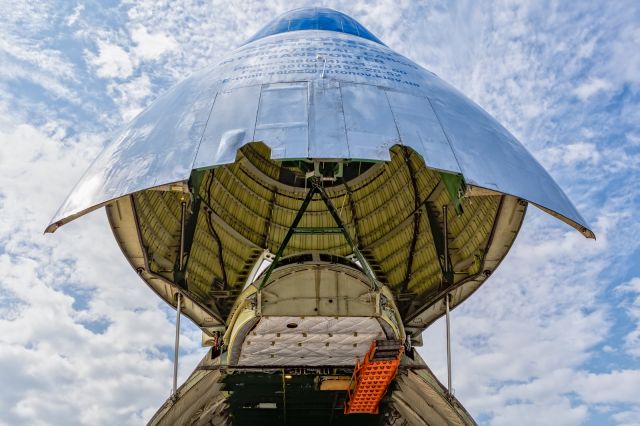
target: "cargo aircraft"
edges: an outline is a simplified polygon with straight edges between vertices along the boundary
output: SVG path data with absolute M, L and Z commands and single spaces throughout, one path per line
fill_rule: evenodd
M 47 227 L 47 233 L 93 210 L 105 207 L 113 233 L 126 258 L 149 288 L 177 310 L 173 392 L 150 421 L 150 425 L 471 425 L 476 423 L 452 393 L 449 313 L 487 281 L 509 251 L 531 203 L 592 239 L 595 234 L 547 172 L 503 126 L 468 98 L 428 70 L 397 53 L 351 17 L 334 10 L 314 7 L 294 10 L 279 16 L 221 61 L 191 76 L 162 95 L 122 130 L 91 165 Z M 176 384 L 180 316 L 185 315 L 202 330 L 202 344 L 211 348 L 183 385 Z M 448 385 L 440 384 L 415 349 L 435 344 L 422 339 L 422 332 L 443 315 L 447 319 Z

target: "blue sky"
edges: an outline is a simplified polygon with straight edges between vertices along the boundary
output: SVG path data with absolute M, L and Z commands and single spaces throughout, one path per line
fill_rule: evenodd
M 593 227 L 598 241 L 586 240 L 574 230 L 531 207 L 516 245 L 490 281 L 453 314 L 454 392 L 481 424 L 640 425 L 640 223 L 637 212 L 640 200 L 640 5 L 637 1 L 527 2 L 367 1 L 323 2 L 356 18 L 392 48 L 430 69 L 471 97 L 514 133 L 553 175 Z M 115 130 L 180 79 L 219 59 L 280 12 L 313 3 L 300 1 L 240 2 L 142 1 L 0 3 L 0 180 L 0 424 L 139 424 L 147 420 L 171 392 L 172 312 L 135 276 L 113 240 L 101 210 L 66 226 L 52 236 L 41 232 L 76 180 Z M 441 379 L 446 379 L 443 323 L 439 321 L 426 332 L 421 352 Z M 184 379 L 203 354 L 197 329 L 189 323 L 183 327 L 181 373 Z

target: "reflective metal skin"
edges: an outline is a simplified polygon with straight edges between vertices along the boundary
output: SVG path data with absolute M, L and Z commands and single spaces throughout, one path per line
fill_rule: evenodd
M 140 190 L 188 180 L 192 170 L 232 163 L 239 148 L 252 141 L 261 141 L 271 148 L 271 159 L 313 158 L 388 161 L 390 149 L 395 143 L 410 147 L 422 156 L 429 168 L 462 174 L 468 185 L 519 197 L 541 207 L 575 227 L 587 237 L 595 237 L 588 225 L 551 177 L 510 133 L 476 104 L 432 73 L 381 44 L 363 37 L 329 30 L 284 30 L 258 39 L 237 49 L 218 64 L 192 76 L 162 96 L 128 125 L 105 149 L 78 183 L 46 229 L 50 233 L 63 224 L 112 200 Z M 285 15 L 280 21 L 290 21 Z
M 594 239 L 593 232 L 549 174 L 504 127 L 468 98 L 430 72 L 390 49 L 353 18 L 326 8 L 304 8 L 281 15 L 219 63 L 192 76 L 165 93 L 120 132 L 88 169 L 46 229 L 47 233 L 104 205 L 115 237 L 131 265 L 156 294 L 194 321 L 203 330 L 203 345 L 214 346 L 198 368 L 151 420 L 151 424 L 235 424 L 307 422 L 310 415 L 320 424 L 392 424 L 399 417 L 411 424 L 475 424 L 449 390 L 440 385 L 412 347 L 422 345 L 422 330 L 468 298 L 493 273 L 513 243 L 530 202 Z M 341 415 L 344 388 L 339 387 L 357 358 L 378 338 L 405 342 L 400 372 L 377 414 L 360 418 Z

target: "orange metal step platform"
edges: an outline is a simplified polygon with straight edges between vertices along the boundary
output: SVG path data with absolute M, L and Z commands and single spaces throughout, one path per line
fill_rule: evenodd
M 377 414 L 379 405 L 398 369 L 403 351 L 403 346 L 401 340 L 377 340 L 372 342 L 369 351 L 366 353 L 362 365 L 358 359 L 349 388 L 344 410 L 344 414 L 362 413 Z

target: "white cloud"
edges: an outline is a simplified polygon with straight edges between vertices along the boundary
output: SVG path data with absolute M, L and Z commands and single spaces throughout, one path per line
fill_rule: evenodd
M 20 32 L 31 37 L 36 34 L 45 29 L 51 28 L 53 21 L 51 17 L 56 10 L 57 6 L 52 2 L 13 2 L 4 0 L 2 3 L 2 17 L 3 27 L 7 29 L 13 26 L 19 26 L 21 30 Z
M 8 85 L 18 84 L 24 81 L 27 81 L 40 87 L 53 96 L 65 99 L 70 102 L 75 103 L 79 103 L 77 93 L 61 80 L 51 76 L 46 70 L 40 70 L 29 67 L 19 63 L 13 63 L 9 62 L 0 67 L 0 81 L 5 80 Z M 0 53 L 0 60 L 2 58 Z
M 4 81 L 11 85 L 27 81 L 32 84 L 38 85 L 55 97 L 59 97 L 74 103 L 78 103 L 78 95 L 72 86 L 77 82 L 75 75 L 76 70 L 73 64 L 59 50 L 46 47 L 39 41 L 18 38 L 10 26 L 0 26 L 0 76 L 0 81 Z
M 614 87 L 610 82 L 604 79 L 600 78 L 593 79 L 589 79 L 574 89 L 573 93 L 584 102 L 593 96 L 601 92 L 610 90 Z
M 640 277 L 633 277 L 629 282 L 625 283 L 618 287 L 619 292 L 620 291 L 625 291 L 634 293 L 638 293 L 640 296 Z
M 473 414 L 493 424 L 541 424 L 553 418 L 554 424 L 578 424 L 588 420 L 592 411 L 606 412 L 619 424 L 638 424 L 640 404 L 632 399 L 639 375 L 634 367 L 589 371 L 593 359 L 640 355 L 640 290 L 635 278 L 615 293 L 624 301 L 616 307 L 606 293 L 629 264 L 639 236 L 637 179 L 640 163 L 637 103 L 624 101 L 618 110 L 602 110 L 597 93 L 622 93 L 625 85 L 639 82 L 638 42 L 638 6 L 605 3 L 465 2 L 343 2 L 331 0 L 327 5 L 351 13 L 393 48 L 428 67 L 479 102 L 534 150 L 595 226 L 598 240 L 592 243 L 531 208 L 521 235 L 506 261 L 479 292 L 454 312 L 454 385 L 457 395 Z M 0 155 L 0 346 L 0 368 L 5 386 L 0 387 L 0 424 L 139 424 L 148 419 L 169 394 L 171 366 L 166 353 L 172 342 L 172 314 L 129 268 L 111 237 L 102 212 L 96 212 L 44 238 L 41 233 L 52 213 L 101 146 L 106 135 L 83 133 L 84 123 L 118 123 L 131 117 L 171 83 L 219 59 L 280 12 L 309 3 L 281 0 L 265 3 L 128 1 L 122 7 L 86 10 L 68 3 L 23 3 L 3 8 L 0 43 Z M 14 85 L 24 79 L 60 98 L 77 100 L 85 116 L 76 122 L 53 104 L 30 98 Z M 441 323 L 435 324 L 425 335 L 427 362 L 444 378 L 444 348 Z M 202 355 L 198 331 L 187 324 L 184 330 L 182 379 Z M 630 329 L 623 348 L 611 336 L 622 314 Z M 69 58 L 82 51 L 91 75 Z
M 88 60 L 96 69 L 96 73 L 99 77 L 106 78 L 119 78 L 123 79 L 129 77 L 133 72 L 133 64 L 131 59 L 129 53 L 120 46 L 103 40 L 97 40 L 98 54 L 87 53 Z
M 134 52 L 143 60 L 154 60 L 159 58 L 164 54 L 177 49 L 178 45 L 174 39 L 164 34 L 160 33 L 150 34 L 146 28 L 142 27 L 138 27 L 132 31 L 132 38 L 135 44 Z
M 547 424 L 551 421 L 555 425 L 579 425 L 587 419 L 588 409 L 586 405 L 573 406 L 567 398 L 561 398 L 557 401 L 542 401 L 534 403 L 506 405 L 496 414 L 491 423 L 496 426 L 527 425 L 538 425 Z
M 636 426 L 640 425 L 640 409 L 636 408 L 637 409 L 623 411 L 619 413 L 614 414 L 612 417 L 616 422 L 618 426 Z
M 170 388 L 171 363 L 163 351 L 172 345 L 173 337 L 170 312 L 126 264 L 109 231 L 104 215 L 97 214 L 68 225 L 53 236 L 41 233 L 54 209 L 100 147 L 103 135 L 68 136 L 65 127 L 53 122 L 38 126 L 17 122 L 7 110 L 0 108 L 3 113 L 0 122 L 0 228 L 0 269 L 2 273 L 2 296 L 20 303 L 14 308 L 0 310 L 0 363 L 4 385 L 0 391 L 0 424 L 140 424 L 165 400 Z M 182 363 L 181 379 L 185 378 L 201 353 L 199 332 L 186 321 L 182 342 L 187 355 Z
M 0 40 L 0 51 L 12 56 L 14 60 L 29 64 L 38 69 L 63 78 L 73 80 L 75 75 L 74 66 L 67 60 L 63 56 L 61 52 L 57 50 L 44 48 L 40 43 L 16 39 L 14 35 L 8 34 L 3 31 Z
M 109 84 L 108 89 L 110 94 L 120 107 L 120 113 L 123 121 L 126 122 L 134 118 L 137 114 L 143 110 L 151 95 L 153 94 L 151 81 L 147 73 L 141 75 L 125 83 L 113 83 Z
M 72 14 L 67 16 L 65 19 L 65 24 L 69 26 L 73 26 L 78 20 L 81 14 L 84 10 L 84 4 L 78 4 L 74 9 Z
M 640 388 L 640 369 L 636 370 L 618 370 L 603 374 L 587 373 L 578 374 L 573 380 L 572 386 L 580 396 L 582 400 L 588 403 L 628 403 L 635 404 L 640 406 L 640 395 L 638 391 Z
M 596 278 L 613 263 L 614 250 L 622 241 L 611 237 L 626 223 L 624 216 L 607 216 L 597 223 L 595 231 L 599 239 L 595 242 L 585 242 L 578 234 L 551 225 L 552 220 L 539 212 L 531 212 L 509 256 L 487 283 L 463 305 L 452 312 L 454 390 L 463 403 L 472 413 L 490 418 L 490 424 L 539 424 L 551 418 L 555 424 L 580 424 L 588 418 L 590 411 L 603 404 L 640 404 L 640 400 L 632 390 L 639 387 L 640 369 L 618 370 L 595 374 L 584 369 L 600 344 L 607 339 L 612 326 L 610 309 L 602 298 L 602 286 L 607 284 Z M 443 326 L 441 320 L 425 332 L 425 358 L 439 377 L 446 377 Z M 611 211 L 618 211 L 618 204 L 612 199 Z M 577 395 L 571 400 L 567 394 Z
M 548 168 L 551 169 L 558 167 L 567 167 L 574 168 L 582 164 L 588 164 L 592 166 L 600 166 L 602 154 L 595 143 L 587 142 L 577 142 L 563 145 L 552 146 L 542 151 L 540 157 L 541 162 Z
M 635 54 L 638 45 L 640 45 L 640 28 L 636 25 L 631 25 L 627 26 L 623 26 L 617 34 L 609 47 L 611 52 L 609 60 L 603 64 L 612 76 L 616 77 L 622 82 L 628 82 L 637 85 L 640 81 L 640 59 L 639 55 Z M 627 11 L 627 18 L 637 23 L 637 10 L 632 9 Z
M 634 327 L 627 335 L 625 338 L 625 349 L 632 355 L 637 358 L 640 358 L 640 277 L 635 277 L 628 282 L 618 287 L 617 290 L 619 293 L 628 294 L 629 296 L 626 309 L 629 319 L 633 322 Z

